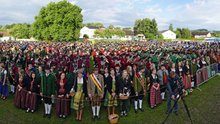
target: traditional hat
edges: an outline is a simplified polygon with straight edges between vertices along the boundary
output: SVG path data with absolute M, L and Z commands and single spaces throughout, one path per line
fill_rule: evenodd
M 99 70 L 98 65 L 94 65 L 94 71 L 95 71 Z

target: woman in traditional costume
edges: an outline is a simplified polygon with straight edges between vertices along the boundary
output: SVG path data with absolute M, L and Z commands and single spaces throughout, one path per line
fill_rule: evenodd
M 16 89 L 15 98 L 15 106 L 19 108 L 24 109 L 25 107 L 25 90 L 24 92 L 25 87 L 24 80 L 23 81 L 24 75 L 22 72 L 23 71 L 18 71 L 18 76 L 19 74 L 18 79 L 18 84 Z
M 183 71 L 182 62 L 180 62 L 182 61 L 178 62 L 176 70 L 176 73 L 182 80 L 184 75 Z
M 30 83 L 27 84 L 27 89 L 26 102 L 26 106 L 27 110 L 26 112 L 32 111 L 31 112 L 33 113 L 36 109 L 36 102 L 37 98 L 36 94 L 37 86 L 36 75 L 33 71 L 31 74 L 31 78 Z
M 105 103 L 105 106 L 108 106 L 108 116 L 112 114 L 114 114 L 115 114 L 115 108 L 117 105 L 117 97 L 118 91 L 118 87 L 117 83 L 118 84 L 116 80 L 117 80 L 115 74 L 115 72 L 113 68 L 111 68 L 110 75 L 107 82 L 107 91 L 106 96 L 105 98 L 107 99 Z M 111 112 L 111 107 L 112 109 L 112 113 Z
M 129 108 L 129 103 L 130 105 L 129 100 L 130 102 L 129 98 L 131 90 L 131 80 L 126 70 L 124 70 L 122 76 L 119 81 L 120 82 L 119 87 L 119 96 L 121 100 L 120 101 L 121 112 L 121 116 L 127 116 L 127 115 Z
M 7 73 L 8 73 L 4 65 L 2 65 L 1 75 L 0 76 L 1 76 L 0 85 L 0 94 L 2 99 L 5 100 L 7 98 L 8 94 L 8 90 L 7 77 Z
M 184 82 L 184 86 L 185 90 L 189 90 L 191 92 L 192 91 L 191 84 L 191 73 L 190 75 L 191 69 L 189 65 L 189 63 L 190 62 L 186 61 L 184 67 L 184 76 L 183 80 Z
M 160 88 L 159 79 L 157 75 L 156 74 L 156 69 L 153 69 L 152 73 L 150 77 L 150 104 L 151 108 L 154 108 L 155 107 L 162 102 L 162 99 L 160 93 L 161 95 L 160 90 Z
M 106 67 L 104 70 L 104 76 L 103 74 L 104 80 L 104 99 L 106 99 L 105 96 L 106 96 L 107 88 L 107 83 L 109 80 L 110 74 L 109 73 L 109 69 Z
M 86 91 L 86 84 L 87 86 L 86 80 L 83 76 L 82 72 L 80 71 L 78 71 L 77 77 L 75 79 L 73 88 L 75 92 L 74 95 L 73 100 L 73 104 L 72 108 L 76 111 L 76 119 L 77 121 L 81 121 L 82 119 L 83 110 L 84 106 L 84 99 Z
M 67 82 L 65 73 L 63 73 L 65 72 L 61 73 L 59 80 L 57 82 L 57 95 L 56 108 L 56 112 L 58 117 L 63 118 L 65 119 L 69 114 L 69 101 L 68 97 L 69 99 L 69 94 L 67 92 Z

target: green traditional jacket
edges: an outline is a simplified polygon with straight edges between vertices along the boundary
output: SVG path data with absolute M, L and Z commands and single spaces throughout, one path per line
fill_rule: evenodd
M 42 57 L 45 57 L 46 55 L 46 51 L 44 50 L 43 49 L 40 53 L 41 58 Z
M 191 75 L 195 76 L 196 75 L 197 67 L 196 63 L 192 63 L 191 61 L 190 65 L 191 71 Z
M 153 55 L 152 60 L 153 63 L 157 64 L 158 62 L 156 55 Z
M 194 52 L 192 55 L 191 53 L 191 58 L 197 58 L 197 56 Z
M 92 56 L 90 56 L 90 58 L 89 65 L 90 63 L 88 70 L 89 74 L 92 74 L 94 70 L 94 66 L 95 62 L 94 61 L 94 57 Z
M 40 86 L 41 85 L 42 87 L 41 83 L 42 85 L 43 80 L 44 72 L 40 73 L 37 69 L 36 74 L 36 79 Z
M 210 58 L 211 57 L 207 56 L 205 57 L 205 61 L 206 61 L 209 66 L 210 64 Z
M 48 96 L 56 94 L 55 93 L 55 85 L 56 83 L 53 75 L 49 74 L 49 75 L 50 76 L 46 77 L 45 73 L 42 78 L 43 78 L 43 82 L 42 80 L 41 84 L 42 82 L 41 87 L 41 92 L 44 94 L 42 95 Z
M 147 90 L 147 85 L 145 84 L 147 84 L 145 76 L 142 74 L 142 79 L 139 74 L 140 73 L 136 73 L 134 79 L 134 88 L 135 92 L 139 92 L 143 90 Z M 144 83 L 143 86 L 142 86 L 140 81 L 143 80 Z
M 176 63 L 177 58 L 176 57 L 175 55 L 171 55 L 170 58 L 174 64 L 175 63 Z

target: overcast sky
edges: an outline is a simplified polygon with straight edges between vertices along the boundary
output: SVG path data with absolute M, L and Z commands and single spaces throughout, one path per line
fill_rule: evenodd
M 83 10 L 82 12 L 84 20 L 84 23 L 91 22 L 100 22 L 107 26 L 111 24 L 118 26 L 127 27 L 133 26 L 136 19 L 144 18 L 146 17 L 151 18 L 155 18 L 158 24 L 159 30 L 163 30 L 168 28 L 169 24 L 172 23 L 176 27 L 187 27 L 191 29 L 205 28 L 211 30 L 220 30 L 220 0 L 68 0 L 70 3 L 79 5 Z M 23 23 L 32 23 L 34 20 L 34 18 L 38 13 L 42 6 L 46 6 L 50 1 L 60 1 L 58 0 L 0 0 L 1 5 L 0 8 L 0 24 Z

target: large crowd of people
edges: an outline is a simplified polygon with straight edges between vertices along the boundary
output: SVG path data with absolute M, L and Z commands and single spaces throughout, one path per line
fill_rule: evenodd
M 213 63 L 220 63 L 220 54 L 219 43 L 208 43 L 192 41 L 185 42 L 181 41 L 167 42 L 152 41 L 144 42 L 126 41 L 128 42 L 98 42 L 94 44 L 87 42 L 83 43 L 79 42 L 72 43 L 68 42 L 49 43 L 45 42 L 0 42 L 0 95 L 1 99 L 6 100 L 10 92 L 14 97 L 14 103 L 17 108 L 23 109 L 27 112 L 35 112 L 40 104 L 44 104 L 44 113 L 43 117 L 51 117 L 52 104 L 56 109 L 56 115 L 61 118 L 65 118 L 70 115 L 72 108 L 76 114 L 76 120 L 81 121 L 84 107 L 89 107 L 84 105 L 85 101 L 88 100 L 91 106 L 92 118 L 100 119 L 100 110 L 102 106 L 107 107 L 108 115 L 115 114 L 119 105 L 120 116 L 128 116 L 130 106 L 134 104 L 135 113 L 144 112 L 143 106 L 148 106 L 154 110 L 163 100 L 167 100 L 167 113 L 171 112 L 171 101 L 175 101 L 178 88 L 182 88 L 184 92 L 191 93 L 196 85 L 196 72 L 197 70 Z M 174 111 L 177 115 L 178 106 L 176 105 Z M 145 98 L 147 102 L 142 102 Z

